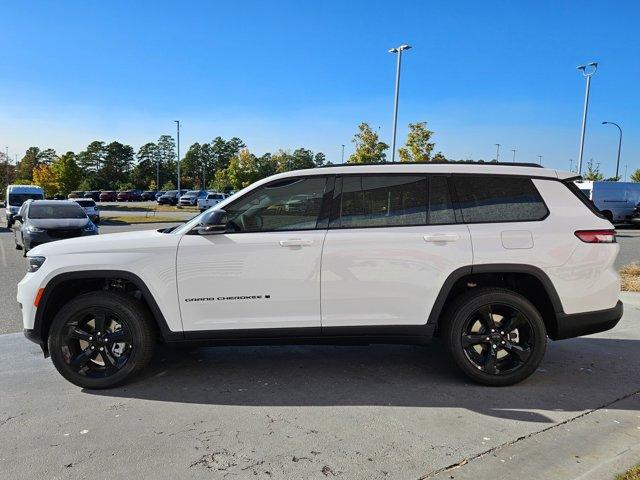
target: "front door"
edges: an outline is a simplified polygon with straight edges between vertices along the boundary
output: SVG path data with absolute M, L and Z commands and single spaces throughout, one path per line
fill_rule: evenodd
M 228 219 L 228 233 L 208 235 L 188 234 L 183 236 L 178 247 L 177 262 L 178 289 L 181 314 L 185 332 L 220 330 L 254 330 L 247 334 L 260 336 L 259 329 L 281 329 L 281 335 L 300 333 L 300 328 L 304 328 L 304 334 L 318 334 L 320 327 L 320 269 L 321 255 L 327 225 L 320 220 L 322 204 L 328 182 L 322 175 L 281 180 L 257 187 L 225 207 Z

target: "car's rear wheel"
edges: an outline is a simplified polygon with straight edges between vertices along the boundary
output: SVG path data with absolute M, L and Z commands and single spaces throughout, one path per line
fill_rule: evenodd
M 535 307 L 524 297 L 509 290 L 494 288 L 478 288 L 470 291 L 455 300 L 449 309 L 444 322 L 443 332 L 449 353 L 455 362 L 468 377 L 481 384 L 493 386 L 504 386 L 518 383 L 532 374 L 541 362 L 546 348 L 546 331 L 542 317 Z
M 54 318 L 49 332 L 48 345 L 53 363 L 62 376 L 77 386 L 92 389 L 110 388 L 129 380 L 142 370 L 150 361 L 155 343 L 152 319 L 148 310 L 141 302 L 130 296 L 118 292 L 100 291 L 81 295 L 63 306 Z

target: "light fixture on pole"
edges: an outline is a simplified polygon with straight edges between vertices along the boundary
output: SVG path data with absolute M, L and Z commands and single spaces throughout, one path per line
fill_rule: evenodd
M 513 152 L 513 157 L 512 162 L 515 163 L 516 155 L 516 149 L 512 149 L 511 151 Z
M 615 178 L 618 179 L 619 173 L 620 156 L 621 152 L 622 132 L 622 130 L 620 126 L 616 123 L 607 121 L 603 121 L 602 125 L 609 124 L 613 125 L 617 127 L 619 131 L 619 141 L 617 155 L 616 171 Z
M 499 153 L 501 144 L 497 143 L 495 145 L 497 148 L 496 158 L 496 162 L 500 161 L 499 160 Z
M 179 120 L 175 120 L 177 131 L 177 185 L 178 195 L 180 191 L 180 135 L 180 122 Z
M 582 121 L 580 145 L 578 163 L 578 175 L 580 175 L 582 166 L 584 147 L 585 136 L 589 97 L 591 76 L 596 72 L 598 64 L 597 62 L 592 62 L 587 65 L 581 65 L 576 68 L 581 71 L 586 80 L 586 86 Z M 588 72 L 588 67 L 591 67 Z
M 396 161 L 395 160 L 395 151 L 396 141 L 397 121 L 398 108 L 399 94 L 399 88 L 400 78 L 401 64 L 402 52 L 411 48 L 413 48 L 409 45 L 403 44 L 398 47 L 390 49 L 388 53 L 393 53 L 397 55 L 396 81 L 395 82 L 394 107 L 393 118 L 392 147 L 392 162 Z

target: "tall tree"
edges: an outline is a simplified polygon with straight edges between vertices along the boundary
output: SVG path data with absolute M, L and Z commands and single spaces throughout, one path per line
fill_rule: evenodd
M 42 163 L 34 167 L 33 174 L 33 180 L 35 184 L 43 188 L 46 197 L 52 197 L 58 190 L 58 184 L 56 180 L 55 176 L 51 168 L 48 164 Z
M 637 169 L 631 174 L 630 179 L 633 182 L 640 182 L 640 169 Z
M 219 136 L 214 138 L 210 145 L 210 151 L 215 164 L 215 170 L 223 169 L 227 168 L 232 157 L 233 157 L 246 147 L 243 141 L 237 137 L 232 137 L 230 140 L 226 141 L 221 137 Z
M 407 137 L 406 146 L 398 150 L 401 162 L 428 162 L 432 160 L 432 153 L 435 143 L 429 141 L 434 133 L 427 129 L 427 122 L 409 123 L 409 132 Z
M 25 154 L 19 162 L 17 168 L 17 176 L 21 179 L 29 180 L 33 180 L 33 171 L 40 161 L 42 151 L 37 147 L 30 147 L 26 150 Z
M 85 150 L 81 151 L 77 157 L 77 161 L 87 185 L 92 189 L 101 187 L 101 180 L 99 176 L 107 153 L 105 143 L 97 140 L 90 143 Z
M 283 172 L 302 169 L 313 168 L 316 166 L 314 158 L 313 152 L 307 149 L 299 148 L 292 153 L 281 150 L 277 152 L 275 156 L 278 163 L 278 172 Z
M 106 188 L 115 183 L 129 183 L 129 174 L 133 165 L 134 155 L 134 150 L 131 146 L 115 141 L 108 144 L 105 148 L 106 152 L 102 166 L 98 173 L 99 183 L 100 188 Z
M 246 149 L 242 149 L 238 154 L 231 158 L 230 162 L 226 170 L 226 174 L 229 182 L 234 189 L 241 189 L 260 179 L 257 166 L 256 157 Z
M 174 139 L 169 135 L 162 135 L 158 140 L 157 144 L 159 161 L 160 161 L 162 179 L 166 179 L 176 183 L 177 179 L 176 160 L 176 147 Z
M 159 162 L 160 161 L 158 148 L 155 143 L 150 142 L 141 146 L 136 156 L 138 162 L 133 169 L 131 177 L 132 183 L 138 188 L 156 190 L 155 185 L 161 184 L 163 178 L 157 179 L 160 165 Z M 155 187 L 150 186 L 152 181 Z
M 358 127 L 359 131 L 354 136 L 353 142 L 356 147 L 355 152 L 348 158 L 348 163 L 383 163 L 386 159 L 386 155 L 385 151 L 390 147 L 383 142 L 380 142 L 377 132 L 376 134 L 367 123 L 363 122 Z
M 55 177 L 58 187 L 57 191 L 65 195 L 72 191 L 77 189 L 81 181 L 81 170 L 76 161 L 76 155 L 70 151 L 57 158 L 51 165 L 51 170 Z

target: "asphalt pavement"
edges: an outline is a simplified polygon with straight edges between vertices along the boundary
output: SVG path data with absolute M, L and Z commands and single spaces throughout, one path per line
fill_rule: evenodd
M 627 309 L 621 324 L 611 331 L 589 337 L 550 343 L 542 366 L 526 381 L 513 387 L 491 388 L 472 384 L 453 367 L 438 341 L 426 346 L 361 346 L 231 347 L 203 348 L 190 353 L 159 347 L 149 368 L 136 381 L 123 387 L 101 391 L 82 390 L 65 381 L 34 345 L 19 334 L 0 335 L 0 470 L 3 478 L 19 479 L 88 478 L 173 479 L 177 478 L 346 479 L 494 478 L 561 479 L 608 479 L 638 461 L 640 434 L 640 294 L 622 294 Z

